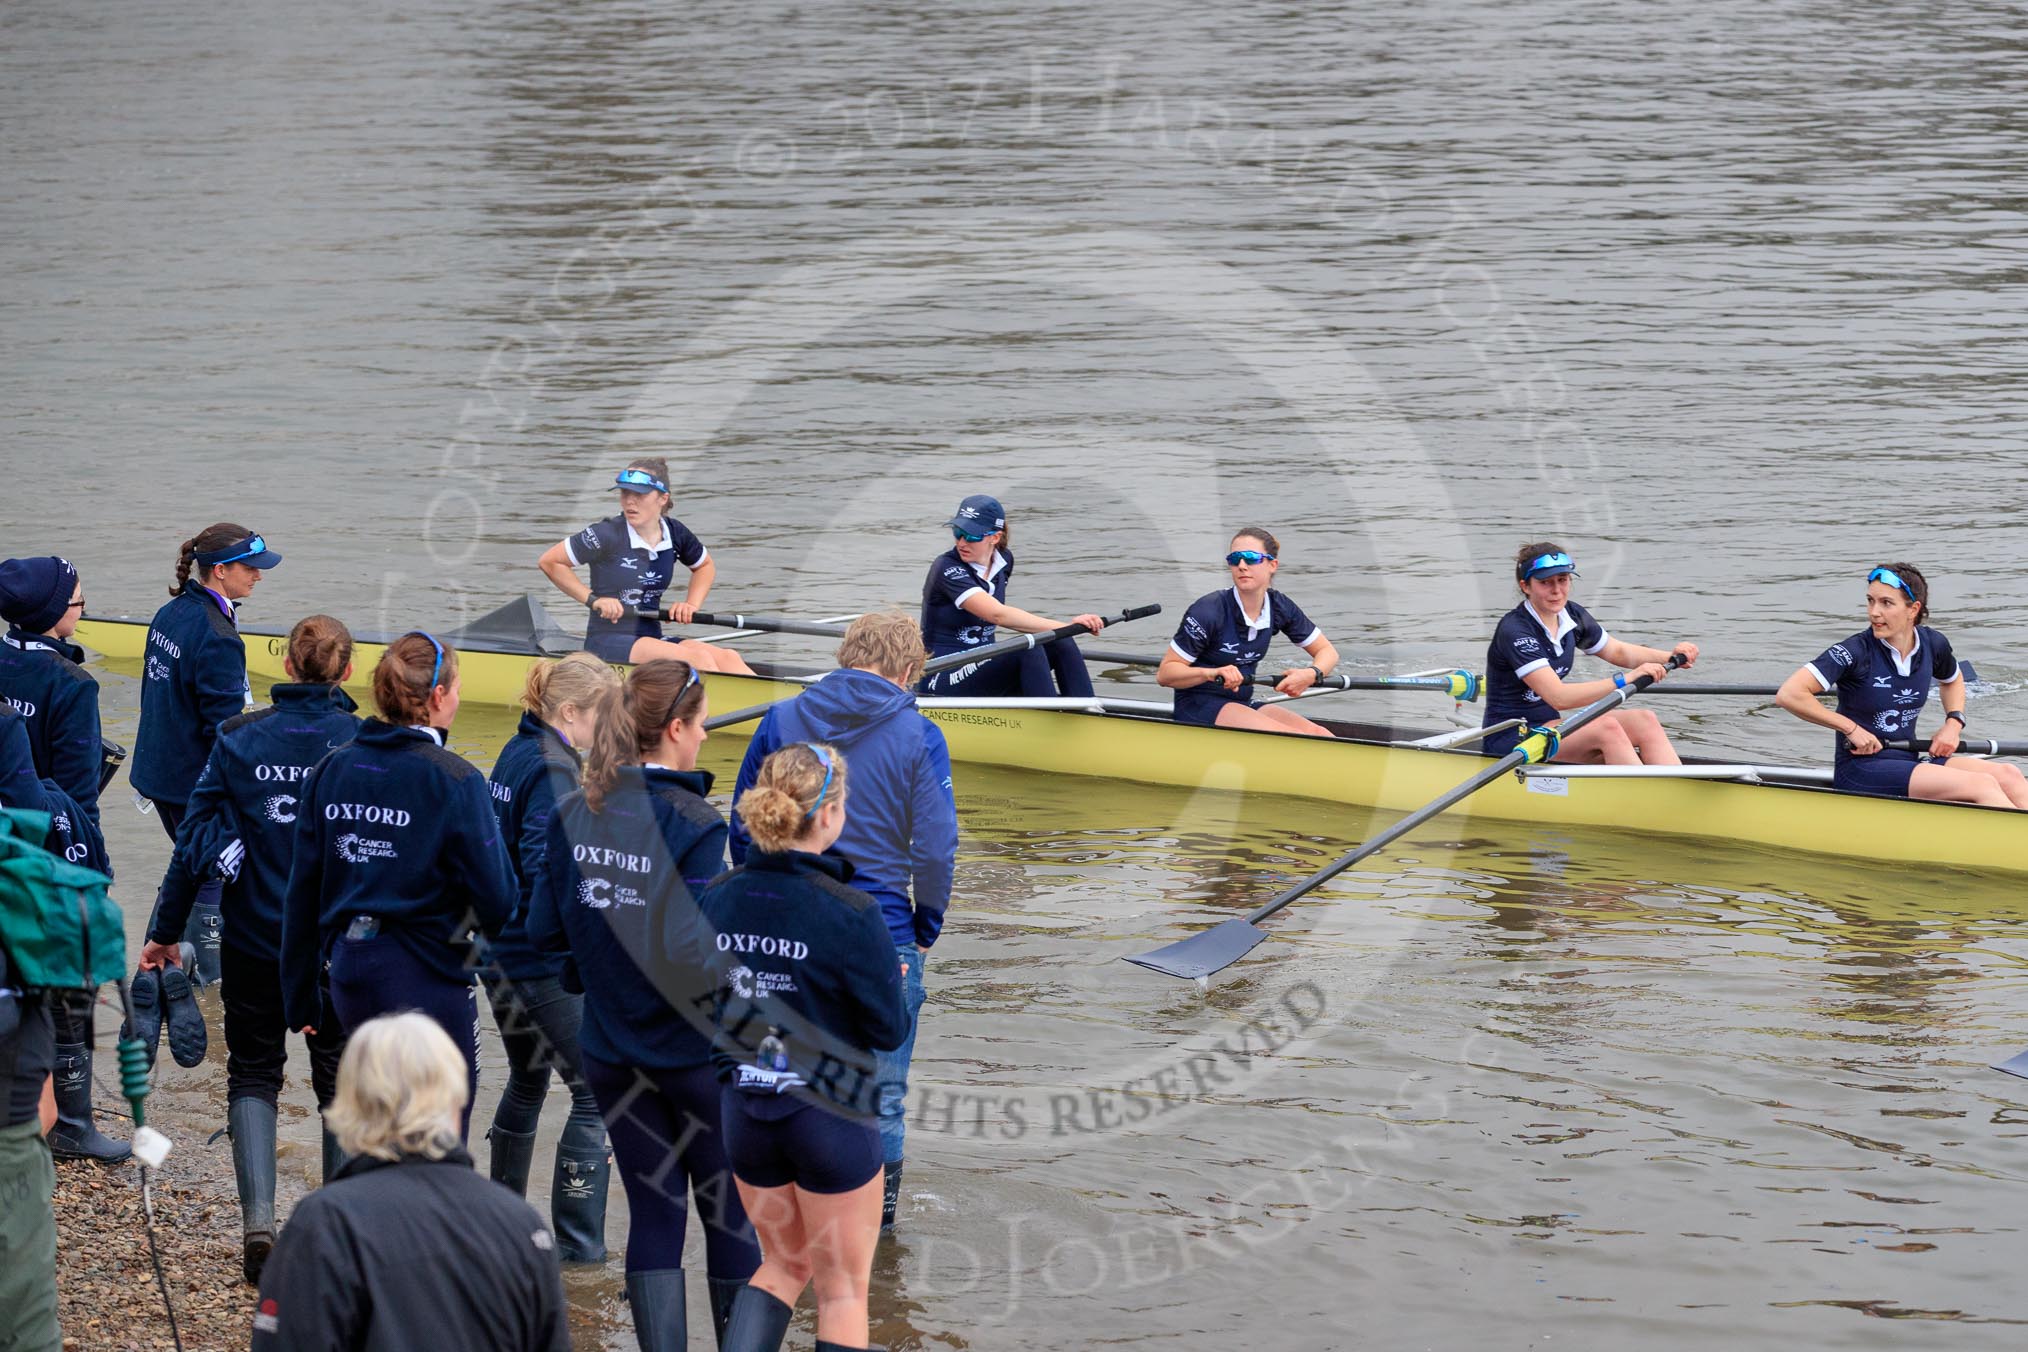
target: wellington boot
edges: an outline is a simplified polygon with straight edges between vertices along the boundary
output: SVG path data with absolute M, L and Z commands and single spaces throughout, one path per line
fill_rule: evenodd
M 87 1044 L 61 1043 L 55 1046 L 54 1091 L 59 1119 L 46 1138 L 54 1156 L 65 1159 L 88 1159 L 107 1164 L 123 1162 L 131 1156 L 131 1146 L 104 1136 L 96 1127 L 92 1106 L 92 1050 Z
M 276 1136 L 276 1106 L 255 1098 L 239 1098 L 228 1104 L 228 1122 L 243 1222 L 243 1274 L 247 1282 L 256 1285 L 275 1240 Z
M 664 1269 L 628 1273 L 625 1280 L 627 1296 L 632 1311 L 637 1344 L 642 1352 L 683 1352 L 687 1345 L 687 1323 L 685 1277 L 683 1269 Z
M 734 1303 L 740 1291 L 745 1289 L 747 1282 L 743 1279 L 708 1278 L 708 1288 L 715 1339 L 718 1347 L 723 1349 L 726 1331 Z
M 190 946 L 194 947 L 194 962 L 188 970 L 189 979 L 200 989 L 218 985 L 221 975 L 222 917 L 220 907 L 220 884 L 214 881 L 200 889 L 189 923 Z
M 904 1164 L 901 1160 L 884 1163 L 884 1179 L 881 1230 L 890 1230 L 894 1227 L 899 1203 Z
M 321 1134 L 321 1183 L 329 1184 L 347 1157 L 329 1128 L 325 1125 Z
M 588 1264 L 606 1261 L 605 1226 L 611 1167 L 602 1124 L 567 1121 L 557 1146 L 552 1179 L 551 1216 L 558 1260 L 563 1263 Z
M 816 1352 L 887 1352 L 886 1348 L 870 1344 L 863 1348 L 853 1348 L 843 1345 L 819 1339 L 815 1344 Z
M 487 1137 L 490 1145 L 489 1176 L 494 1181 L 502 1184 L 525 1198 L 535 1145 L 535 1132 L 509 1132 L 495 1125 L 488 1130 Z
M 767 1292 L 750 1284 L 743 1287 L 735 1297 L 720 1352 L 777 1352 L 785 1338 L 793 1308 Z

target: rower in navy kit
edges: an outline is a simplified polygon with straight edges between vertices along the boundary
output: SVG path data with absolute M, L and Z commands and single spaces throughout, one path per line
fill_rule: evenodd
M 1786 680 L 1777 695 L 1778 704 L 1805 721 L 1836 729 L 1834 783 L 1841 790 L 1888 796 L 2028 809 L 2028 781 L 2016 766 L 1954 754 L 1966 724 L 1967 690 L 1948 638 L 1921 622 L 1929 618 L 1929 587 L 1921 572 L 1909 563 L 1895 562 L 1874 567 L 1867 576 L 1868 628 L 1833 645 Z M 1917 724 L 1933 684 L 1939 688 L 1945 718 L 1929 744 L 1926 762 L 1909 750 L 1883 747 L 1884 739 L 1915 739 Z M 1836 711 L 1824 709 L 1816 694 L 1837 689 Z
M 955 544 L 932 563 L 923 588 L 920 620 L 925 647 L 933 659 L 994 643 L 998 625 L 1023 633 L 1046 632 L 1064 625 L 1005 603 L 1014 565 L 1007 520 L 999 500 L 987 495 L 967 496 L 947 523 Z M 1069 639 L 930 675 L 916 687 L 924 695 L 990 697 L 1092 696 L 1093 685 L 1075 641 Z M 1070 620 L 1096 634 L 1105 627 L 1103 617 L 1084 613 Z
M 720 1046 L 738 1061 L 723 1100 L 724 1141 L 747 1213 L 753 1218 L 765 1260 L 736 1304 L 729 1346 L 744 1349 L 777 1348 L 804 1285 L 816 1285 L 818 1347 L 864 1348 L 868 1340 L 866 1292 L 881 1225 L 884 1151 L 877 1123 L 879 1076 L 877 1052 L 898 1049 L 913 1028 L 880 902 L 851 886 L 852 865 L 829 851 L 845 827 L 848 787 L 844 755 L 822 743 L 796 743 L 769 754 L 735 808 L 752 842 L 745 864 L 715 881 L 700 902 L 715 939 Z
M 457 654 L 430 634 L 411 631 L 390 643 L 373 673 L 373 694 L 379 717 L 367 719 L 351 742 L 330 751 L 300 783 L 295 838 L 283 911 L 281 957 L 288 1025 L 307 1032 L 320 1026 L 319 972 L 327 963 L 331 1008 L 342 1027 L 355 1027 L 380 1014 L 415 1008 L 439 1022 L 466 1056 L 469 1079 L 476 1090 L 478 1029 L 469 932 L 497 934 L 515 912 L 517 889 L 484 774 L 444 746 L 461 701 Z
M 660 610 L 677 561 L 691 571 L 685 597 L 666 608 L 667 619 L 685 625 L 704 604 L 715 579 L 715 564 L 702 542 L 682 523 L 666 514 L 670 505 L 667 464 L 659 458 L 636 459 L 615 478 L 622 511 L 550 547 L 537 562 L 556 588 L 590 610 L 584 648 L 606 661 L 640 663 L 659 658 L 683 660 L 705 672 L 751 673 L 751 666 L 734 650 L 689 639 L 674 641 L 663 638 L 660 620 L 637 617 L 635 607 Z M 578 581 L 575 568 L 586 567 L 590 584 Z
M 0 701 L 0 807 L 46 813 L 50 812 L 50 800 L 36 767 L 24 719 L 11 705 Z
M 1570 599 L 1571 579 L 1578 576 L 1570 553 L 1550 541 L 1526 544 L 1516 553 L 1515 578 L 1523 600 L 1500 620 L 1488 650 L 1482 727 L 1520 718 L 1535 726 L 1555 726 L 1562 712 L 1589 705 L 1643 675 L 1662 681 L 1671 655 L 1681 655 L 1685 669 L 1697 661 L 1698 645 L 1682 641 L 1666 652 L 1612 638 L 1587 610 Z M 1627 706 L 1600 717 L 1562 741 L 1554 760 L 1569 763 L 1676 765 L 1682 763 L 1652 710 Z M 1579 649 L 1627 672 L 1603 679 L 1573 683 L 1567 680 Z M 1513 727 L 1483 739 L 1480 750 L 1498 757 L 1510 752 L 1524 732 Z
M 1337 650 L 1291 599 L 1270 585 L 1278 569 L 1279 542 L 1267 530 L 1250 526 L 1233 536 L 1226 559 L 1233 587 L 1201 597 L 1188 608 L 1157 671 L 1158 684 L 1176 690 L 1172 715 L 1176 722 L 1331 737 L 1328 729 L 1291 711 L 1286 704 L 1255 702 L 1246 691 L 1275 634 L 1280 633 L 1310 655 L 1313 665 L 1290 669 L 1275 682 L 1274 690 L 1289 696 L 1300 695 L 1339 664 Z
M 243 1220 L 243 1274 L 255 1283 L 276 1237 L 275 1210 L 277 1113 L 291 1026 L 285 1017 L 281 960 L 282 910 L 301 811 L 298 788 L 325 754 L 352 741 L 362 722 L 341 683 L 351 676 L 352 635 L 336 618 L 316 614 L 296 623 L 288 637 L 284 668 L 290 679 L 270 688 L 270 705 L 225 721 L 189 802 L 140 959 L 142 969 L 182 965 L 181 942 L 200 885 L 215 876 L 224 879 L 222 968 L 233 980 L 222 983 L 227 1118 Z M 322 1010 L 307 1041 L 313 1090 L 321 1112 L 331 1103 L 345 1038 L 343 1029 Z M 323 1163 L 326 1182 L 338 1165 L 335 1140 L 326 1129 Z
M 578 788 L 582 751 L 593 739 L 598 703 L 620 683 L 614 668 L 586 651 L 531 664 L 522 698 L 524 712 L 515 735 L 499 753 L 490 779 L 493 801 L 520 887 L 516 915 L 489 946 L 490 960 L 482 973 L 510 1071 L 488 1132 L 490 1176 L 524 1197 L 532 1165 L 538 1124 L 553 1068 L 571 1095 L 569 1116 L 556 1143 L 550 1192 L 551 1228 L 561 1263 L 596 1263 L 605 1261 L 605 1222 L 610 1173 L 602 1115 L 581 1070 L 579 1047 L 584 995 L 565 988 L 562 957 L 537 948 L 527 934 L 528 903 L 543 874 L 549 823 L 558 799 Z
M 734 1298 L 761 1259 L 731 1180 L 719 1127 L 719 1082 L 711 1035 L 712 980 L 696 896 L 724 867 L 728 828 L 707 800 L 713 776 L 694 767 L 705 732 L 706 691 L 694 667 L 672 660 L 650 660 L 602 699 L 580 789 L 561 798 L 550 818 L 543 877 L 531 896 L 527 935 L 540 948 L 572 955 L 585 992 L 579 1047 L 582 1070 L 603 1112 L 632 1217 L 626 1249 L 626 1287 L 642 1352 L 675 1352 L 685 1346 L 683 1250 L 690 1195 L 694 1194 L 703 1232 L 714 1326 L 722 1332 Z
M 216 523 L 182 544 L 170 601 L 154 614 L 147 637 L 139 726 L 129 777 L 134 790 L 148 800 L 172 842 L 221 724 L 252 705 L 243 642 L 236 627 L 235 604 L 250 595 L 264 573 L 283 561 L 259 534 L 232 523 Z M 198 979 L 205 984 L 219 977 L 220 932 L 218 883 L 212 879 L 201 888 L 195 906 Z
M 45 808 L 52 816 L 48 845 L 67 859 L 111 876 L 97 808 L 103 761 L 97 681 L 81 665 L 83 652 L 68 641 L 84 605 L 82 585 L 73 566 L 59 557 L 45 556 L 0 562 L 0 616 L 10 625 L 0 648 L 0 698 L 19 716 Z M 58 1120 L 48 1139 L 55 1156 L 112 1163 L 129 1157 L 130 1147 L 101 1133 L 92 1106 L 95 993 L 80 990 L 53 993 L 47 1002 L 54 1024 Z

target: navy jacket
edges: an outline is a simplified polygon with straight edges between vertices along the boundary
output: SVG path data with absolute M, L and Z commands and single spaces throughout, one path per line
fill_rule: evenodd
M 958 836 L 949 754 L 942 731 L 915 709 L 915 696 L 873 673 L 841 668 L 793 699 L 775 706 L 760 721 L 739 771 L 734 802 L 755 782 L 762 760 L 776 749 L 795 742 L 822 741 L 837 747 L 847 757 L 851 799 L 846 824 L 834 850 L 853 864 L 856 884 L 880 902 L 894 945 L 932 945 L 940 932 L 950 897 Z M 734 864 L 744 863 L 749 841 L 735 814 L 730 844 Z
M 69 860 L 112 876 L 100 822 L 99 799 L 103 749 L 101 740 L 98 683 L 83 667 L 84 652 L 74 645 L 43 635 L 33 635 L 14 628 L 0 642 L 0 699 L 21 716 L 30 751 L 53 819 L 50 846 Z
M 501 750 L 489 780 L 493 806 L 518 879 L 518 902 L 515 916 L 489 944 L 494 966 L 509 979 L 557 979 L 562 973 L 562 958 L 539 950 L 528 938 L 526 925 L 530 897 L 543 872 L 549 822 L 558 799 L 576 789 L 581 774 L 578 753 L 552 728 L 534 714 L 524 713 L 514 738 Z
M 286 1018 L 292 1029 L 317 1024 L 318 978 L 331 943 L 355 915 L 380 916 L 385 934 L 447 979 L 469 981 L 470 930 L 494 934 L 511 918 L 516 904 L 516 884 L 482 772 L 440 745 L 428 731 L 366 719 L 350 744 L 329 752 L 301 783 L 290 870 L 282 917 L 282 964 Z
M 271 687 L 271 706 L 238 716 L 225 723 L 192 795 L 162 885 L 149 939 L 168 945 L 181 940 L 200 885 L 215 874 L 227 880 L 221 896 L 224 945 L 269 962 L 280 958 L 283 903 L 299 816 L 298 788 L 325 754 L 352 741 L 361 725 L 351 698 L 336 685 L 283 683 Z
M 220 726 L 252 704 L 243 643 L 228 609 L 194 579 L 154 615 L 147 637 L 140 720 L 128 778 L 137 792 L 155 801 L 186 803 L 206 762 Z
M 0 703 L 0 806 L 46 813 L 52 809 L 34 760 L 25 721 L 10 705 Z
M 527 927 L 529 939 L 547 951 L 571 953 L 586 991 L 580 1045 L 584 1055 L 611 1064 L 666 1069 L 693 1067 L 711 1062 L 714 985 L 695 896 L 724 868 L 726 824 L 705 799 L 713 783 L 711 774 L 627 766 L 596 814 L 578 789 L 559 800 L 550 821 L 542 880 L 532 896 Z
M 787 1097 L 819 1096 L 849 1113 L 870 1117 L 877 1109 L 874 1051 L 890 1051 L 904 1042 L 910 1028 L 894 946 L 878 902 L 849 884 L 853 867 L 843 858 L 799 852 L 773 853 L 753 849 L 743 867 L 723 875 L 704 892 L 700 904 L 710 929 L 722 1046 L 741 1066 L 751 1065 L 760 1042 L 771 1033 L 782 1040 L 792 1071 L 804 1084 Z M 744 1102 L 778 1097 L 770 1086 L 746 1083 L 761 1077 L 735 1075 L 731 1089 Z
M 569 1352 L 568 1309 L 548 1227 L 526 1201 L 475 1171 L 469 1154 L 457 1149 L 439 1161 L 413 1155 L 391 1163 L 368 1156 L 348 1159 L 330 1182 L 299 1201 L 262 1274 L 250 1345 L 260 1352 Z

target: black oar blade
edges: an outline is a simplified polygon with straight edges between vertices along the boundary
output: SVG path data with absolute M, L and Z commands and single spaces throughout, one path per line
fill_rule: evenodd
M 2024 1051 L 2002 1062 L 1992 1065 L 1991 1069 L 2028 1079 L 2028 1051 Z
M 1267 933 L 1242 917 L 1235 917 L 1213 928 L 1144 954 L 1125 957 L 1126 961 L 1175 977 L 1192 980 L 1207 977 L 1234 963 L 1267 937 Z

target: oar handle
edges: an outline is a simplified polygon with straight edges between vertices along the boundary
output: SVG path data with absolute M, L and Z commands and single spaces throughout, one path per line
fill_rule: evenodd
M 988 660 L 1007 653 L 1021 652 L 1059 640 L 1090 632 L 1082 624 L 1070 623 L 1051 630 L 1017 635 L 995 643 L 930 659 L 922 670 L 925 676 Z M 1161 613 L 1162 608 L 1158 603 L 1128 608 L 1115 616 L 1104 618 L 1103 624 L 1108 627 Z
M 727 613 L 696 612 L 692 617 L 691 624 L 729 629 L 743 629 L 757 632 L 798 634 L 837 638 L 845 633 L 846 625 L 820 622 L 791 620 L 776 617 Z M 657 622 L 665 621 L 669 618 L 666 610 L 636 605 L 631 611 L 635 618 Z
M 1958 753 L 1977 756 L 2028 756 L 2028 741 L 1962 738 L 1957 749 Z M 1928 752 L 1931 743 L 1926 739 L 1882 740 L 1885 748 L 1924 754 Z
M 1339 673 L 1318 677 L 1309 688 L 1309 692 L 1329 690 L 1423 690 L 1444 692 L 1461 701 L 1472 702 L 1477 701 L 1481 687 L 1481 677 L 1461 669 L 1440 675 L 1424 677 L 1365 677 Z M 1277 676 L 1259 676 L 1242 684 L 1242 688 L 1276 685 L 1288 672 Z

